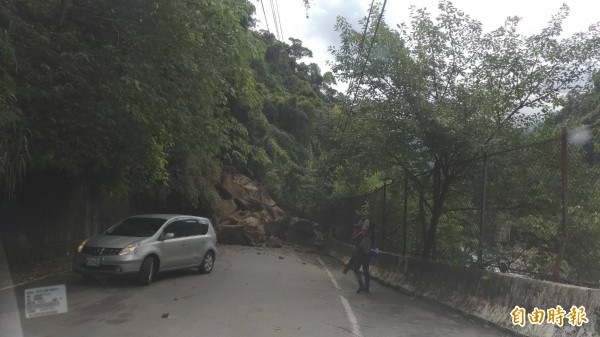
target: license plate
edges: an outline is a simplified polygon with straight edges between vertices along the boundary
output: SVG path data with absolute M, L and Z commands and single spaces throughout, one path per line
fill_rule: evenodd
M 87 257 L 86 265 L 89 266 L 100 266 L 101 258 L 97 257 Z

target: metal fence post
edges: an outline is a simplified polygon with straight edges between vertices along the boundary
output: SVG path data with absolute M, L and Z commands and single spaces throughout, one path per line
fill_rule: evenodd
M 386 199 L 387 181 L 385 181 L 383 187 L 383 193 L 382 214 L 382 231 L 381 229 L 382 237 L 382 245 L 381 249 L 384 250 L 386 245 L 386 233 L 385 235 L 386 229 Z
M 566 127 L 561 127 L 561 176 L 562 184 L 561 188 L 562 208 L 562 212 L 561 223 L 558 228 L 557 234 L 558 244 L 555 262 L 553 269 L 553 279 L 558 282 L 560 279 L 560 270 L 565 248 L 566 243 L 568 216 L 568 161 L 567 132 Z
M 487 154 L 484 153 L 483 158 L 482 188 L 481 195 L 481 207 L 479 229 L 479 235 L 478 258 L 478 264 L 480 268 L 483 267 L 483 233 L 485 222 L 486 207 L 487 181 L 487 164 L 488 166 L 487 159 L 488 159 Z
M 404 191 L 403 212 L 403 240 L 402 253 L 404 257 L 406 257 L 407 251 L 407 212 L 408 204 L 407 206 L 408 200 L 408 178 L 405 174 L 404 183 Z

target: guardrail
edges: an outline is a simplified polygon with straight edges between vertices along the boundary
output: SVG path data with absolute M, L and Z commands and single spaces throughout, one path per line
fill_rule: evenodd
M 524 278 L 512 275 L 496 273 L 478 269 L 459 266 L 453 266 L 433 261 L 403 256 L 381 251 L 377 263 L 371 266 L 370 272 L 373 277 L 385 284 L 448 306 L 470 316 L 478 318 L 520 335 L 536 337 L 589 337 L 600 336 L 597 328 L 600 323 L 600 290 Z M 531 324 L 527 316 L 536 309 L 544 311 L 557 308 L 558 304 L 565 310 L 563 327 L 548 322 L 549 314 L 541 324 Z M 329 254 L 341 262 L 347 262 L 352 252 L 351 245 L 330 238 L 327 248 Z M 568 315 L 572 306 L 585 308 L 587 323 L 582 323 L 580 327 L 569 324 Z M 517 307 L 525 311 L 524 326 L 513 324 L 513 311 Z

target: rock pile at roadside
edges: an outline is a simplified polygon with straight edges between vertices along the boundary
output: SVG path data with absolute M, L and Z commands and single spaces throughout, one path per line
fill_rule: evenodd
M 222 178 L 220 189 L 223 200 L 220 211 L 220 216 L 215 220 L 219 243 L 255 246 L 265 244 L 270 247 L 280 247 L 286 242 L 299 244 L 307 246 L 320 246 L 325 242 L 324 230 L 321 226 L 311 221 L 289 217 L 276 203 L 259 183 L 246 176 L 239 174 L 225 173 Z

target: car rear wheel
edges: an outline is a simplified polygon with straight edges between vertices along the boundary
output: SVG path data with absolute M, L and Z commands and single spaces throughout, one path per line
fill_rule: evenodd
M 214 266 L 215 257 L 213 252 L 212 251 L 208 251 L 205 255 L 199 268 L 200 273 L 205 274 L 207 274 L 211 272 Z
M 141 285 L 145 286 L 149 285 L 152 281 L 153 277 L 155 273 L 155 261 L 153 257 L 148 257 L 142 262 L 138 278 L 138 283 Z

